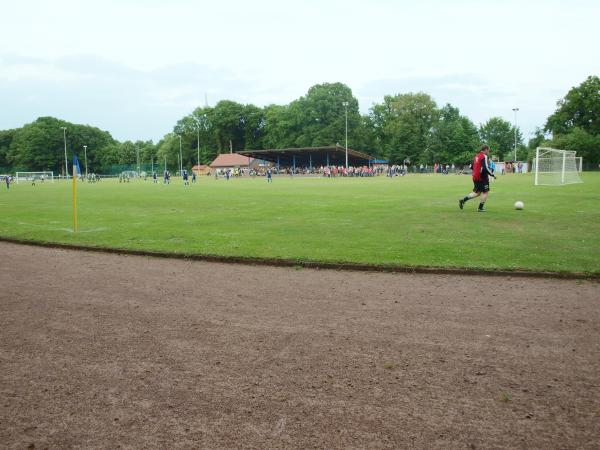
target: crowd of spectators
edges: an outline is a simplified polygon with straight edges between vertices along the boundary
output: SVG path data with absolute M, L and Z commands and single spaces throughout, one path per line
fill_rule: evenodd
M 458 166 L 454 164 L 439 164 L 437 163 L 433 165 L 423 164 L 416 164 L 412 165 L 404 164 L 393 165 L 383 164 L 356 166 L 350 166 L 346 169 L 344 165 L 336 166 L 281 166 L 250 168 L 239 168 L 217 169 L 214 174 L 216 178 L 222 177 L 225 178 L 249 176 L 266 176 L 268 170 L 270 169 L 273 175 L 289 175 L 320 176 L 329 178 L 342 177 L 371 177 L 383 175 L 388 177 L 403 176 L 410 174 L 419 174 L 434 173 L 446 175 L 452 173 L 461 174 L 466 172 L 468 166 Z

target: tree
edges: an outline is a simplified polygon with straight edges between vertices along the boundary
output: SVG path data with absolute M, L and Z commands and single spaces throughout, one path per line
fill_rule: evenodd
M 121 144 L 115 141 L 107 145 L 98 154 L 95 164 L 99 164 L 92 166 L 92 172 L 106 173 L 110 173 L 111 166 L 114 165 L 119 164 Z
M 368 115 L 361 115 L 359 125 L 351 131 L 352 141 L 351 147 L 376 157 L 383 160 L 384 156 L 379 151 L 379 149 L 375 135 L 374 125 L 370 116 Z
M 493 155 L 497 155 L 500 160 L 514 160 L 515 133 L 515 129 L 510 123 L 499 117 L 493 117 L 480 127 L 479 132 L 481 141 L 489 145 Z M 522 136 L 517 127 L 516 135 L 517 137 L 516 141 L 517 145 L 522 144 Z
M 100 169 L 103 150 L 115 142 L 109 133 L 87 125 L 72 124 L 52 117 L 41 117 L 34 122 L 14 131 L 13 137 L 6 157 L 8 162 L 16 169 L 33 170 L 51 170 L 57 173 L 64 173 L 64 136 L 61 127 L 67 127 L 66 140 L 68 159 L 72 159 L 73 152 L 78 154 L 83 165 L 84 161 L 84 145 L 88 146 L 87 151 L 88 167 Z
M 377 104 L 372 107 L 370 115 L 374 128 L 375 139 L 380 154 L 387 156 L 391 163 L 399 163 L 408 158 L 413 162 L 428 162 L 432 159 L 428 145 L 429 140 L 433 125 L 437 121 L 439 113 L 434 100 L 428 95 L 424 93 L 411 93 L 392 96 L 385 96 L 383 104 Z
M 245 105 L 243 109 L 241 122 L 243 130 L 244 149 L 259 149 L 263 148 L 263 144 L 265 131 L 265 110 L 252 105 Z
M 10 164 L 7 158 L 11 144 L 15 134 L 16 130 L 0 130 L 0 170 L 7 171 L 10 165 Z
M 600 78 L 597 76 L 589 76 L 586 80 L 577 87 L 573 87 L 564 98 L 557 101 L 557 110 L 548 118 L 544 129 L 556 135 L 566 134 L 575 128 L 579 128 L 584 131 L 595 136 L 600 135 Z
M 590 76 L 580 85 L 571 89 L 564 98 L 557 102 L 557 110 L 548 118 L 544 130 L 552 133 L 552 140 L 546 145 L 561 149 L 577 151 L 577 156 L 583 156 L 585 165 L 596 166 L 600 160 L 600 78 L 596 76 Z
M 300 132 L 300 118 L 295 119 L 290 105 L 269 105 L 264 108 L 264 116 L 265 120 L 264 131 L 263 148 L 292 148 Z
M 146 141 L 136 141 L 135 144 L 136 148 L 140 150 L 139 151 L 140 164 L 149 164 L 153 161 L 156 162 L 156 153 L 157 149 L 152 140 Z
M 461 116 L 458 108 L 452 106 L 448 103 L 440 110 L 439 119 L 433 126 L 429 146 L 433 159 L 428 163 L 464 163 L 470 161 L 479 145 L 479 137 L 477 128 L 467 117 Z M 465 154 L 469 155 L 465 161 Z
M 342 83 L 323 83 L 311 87 L 305 97 L 301 97 L 291 109 L 292 113 L 297 112 L 299 117 L 300 133 L 296 139 L 296 146 L 303 147 L 313 147 L 339 144 L 345 147 L 346 121 L 346 108 L 343 103 L 347 102 L 348 126 L 348 146 L 351 147 L 354 133 L 360 123 L 360 116 L 358 102 L 353 96 L 350 88 Z
M 236 102 L 225 100 L 221 100 L 214 108 L 211 115 L 211 121 L 214 139 L 219 153 L 229 153 L 230 147 L 237 150 L 245 148 L 244 141 L 244 106 Z
M 547 145 L 551 147 L 564 150 L 574 150 L 577 152 L 577 156 L 581 156 L 586 167 L 596 167 L 600 162 L 600 135 L 593 135 L 581 128 L 575 127 L 566 134 L 556 136 Z
M 217 143 L 215 139 L 215 132 L 212 119 L 214 113 L 214 109 L 209 107 L 199 107 L 194 110 L 193 113 L 180 121 L 184 126 L 183 132 L 185 139 L 189 144 L 191 150 L 193 164 L 197 164 L 198 152 L 198 145 L 200 145 L 200 164 L 208 164 L 215 158 L 218 153 L 217 147 Z
M 175 167 L 177 172 L 179 168 L 177 164 L 179 152 L 179 139 L 174 133 L 169 133 L 162 139 L 161 139 L 157 145 L 157 150 L 156 154 L 157 158 L 157 172 L 159 166 L 162 170 L 166 169 L 164 165 L 166 161 L 166 168 L 171 170 Z
M 528 143 L 528 147 L 530 150 L 534 150 L 538 147 L 542 146 L 542 143 L 548 139 L 543 129 L 537 126 L 534 133 L 534 137 L 530 139 Z
M 11 142 L 7 157 L 8 162 L 17 170 L 51 170 L 59 173 L 64 171 L 63 132 L 60 129 L 61 126 L 71 125 L 50 117 L 38 118 L 35 122 L 26 125 L 16 131 Z

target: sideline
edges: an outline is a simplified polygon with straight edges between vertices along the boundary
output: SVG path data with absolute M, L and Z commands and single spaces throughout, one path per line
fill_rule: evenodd
M 261 258 L 177 253 L 90 246 L 20 239 L 5 237 L 0 236 L 0 242 L 31 246 L 102 253 L 189 260 L 221 263 L 298 268 L 350 271 L 396 273 L 454 275 L 513 277 L 577 280 L 591 280 L 600 281 L 600 273 L 560 272 L 495 269 L 444 268 L 438 267 L 385 265 L 352 263 L 340 263 L 269 258 Z

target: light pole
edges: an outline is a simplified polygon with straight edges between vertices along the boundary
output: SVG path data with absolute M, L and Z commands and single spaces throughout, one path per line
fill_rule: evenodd
M 517 124 L 516 126 L 517 120 L 517 113 L 519 110 L 519 108 L 513 108 L 514 116 L 514 130 L 515 128 L 514 135 L 514 160 L 516 163 L 517 159 Z
M 200 121 L 194 117 L 195 122 L 196 120 L 197 128 L 197 163 L 198 169 L 196 170 L 199 170 L 200 162 L 200 139 L 199 135 L 200 127 Z
M 138 179 L 140 176 L 140 166 L 139 153 L 139 149 L 136 145 L 136 156 L 137 174 Z
M 59 128 L 63 129 L 64 139 L 64 148 L 65 166 L 65 176 L 68 180 L 68 164 L 67 159 L 66 140 L 66 127 L 61 127 Z
M 87 145 L 83 145 L 84 149 L 85 167 L 85 171 L 86 179 L 86 181 L 88 177 L 88 173 L 87 156 Z
M 180 174 L 182 177 L 182 137 L 179 133 L 178 138 L 179 136 L 179 144 L 180 150 L 179 154 L 180 170 Z
M 346 101 L 342 103 L 345 108 L 345 162 L 346 172 L 348 169 L 348 107 L 349 103 Z

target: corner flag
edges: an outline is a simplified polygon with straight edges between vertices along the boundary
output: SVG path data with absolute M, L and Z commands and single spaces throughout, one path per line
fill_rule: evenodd
M 81 174 L 79 163 L 76 153 L 73 156 L 73 173 L 75 177 L 75 168 L 77 171 L 76 175 L 77 174 Z

